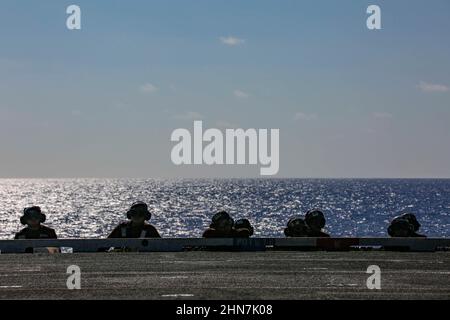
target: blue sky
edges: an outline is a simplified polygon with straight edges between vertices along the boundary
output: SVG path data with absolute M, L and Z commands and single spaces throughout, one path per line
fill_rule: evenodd
M 450 40 L 450 3 L 446 0 L 421 1 L 413 0 L 383 1 L 166 1 L 23 1 L 2 0 L 0 4 L 0 177 L 227 177 L 258 176 L 260 167 L 174 167 L 170 160 L 170 133 L 177 128 L 192 128 L 193 120 L 203 120 L 205 127 L 280 128 L 280 177 L 450 177 Z M 366 7 L 371 4 L 380 5 L 382 12 L 382 30 L 372 32 L 366 28 Z M 78 4 L 82 11 L 82 31 L 66 30 L 66 6 Z

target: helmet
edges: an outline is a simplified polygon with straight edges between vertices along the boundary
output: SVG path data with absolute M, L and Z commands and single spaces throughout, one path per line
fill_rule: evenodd
M 411 235 L 414 231 L 414 228 L 412 224 L 406 219 L 402 217 L 398 217 L 393 219 L 393 220 L 388 228 L 388 234 L 392 237 L 407 237 Z
M 145 220 L 150 220 L 151 218 L 151 214 L 149 210 L 148 211 L 148 206 L 145 202 L 139 201 L 134 203 L 133 203 L 130 208 L 127 212 L 127 214 L 126 214 L 128 219 L 131 219 L 132 215 L 136 214 L 137 213 L 144 213 L 145 215 Z
M 46 220 L 46 215 L 41 212 L 41 208 L 37 206 L 33 206 L 31 207 L 25 208 L 23 212 L 23 216 L 20 219 L 21 224 L 26 225 L 27 223 L 26 221 L 31 217 L 36 217 L 41 221 L 39 222 L 44 223 Z
M 307 236 L 308 232 L 308 227 L 303 219 L 299 217 L 293 217 L 288 221 L 287 225 L 287 229 L 285 231 L 286 234 L 290 236 L 296 237 Z
M 253 234 L 253 228 L 250 223 L 248 219 L 238 219 L 234 224 L 235 229 L 248 229 L 251 235 Z
M 411 213 L 405 213 L 400 217 L 405 219 L 413 226 L 413 230 L 415 231 L 418 231 L 421 226 L 417 219 L 415 215 Z
M 305 221 L 308 226 L 313 227 L 320 229 L 324 228 L 326 221 L 323 212 L 317 209 L 312 209 L 307 212 L 305 216 Z
M 212 227 L 216 225 L 225 220 L 227 220 L 232 224 L 234 224 L 234 221 L 229 214 L 225 211 L 221 211 L 217 213 L 212 217 L 212 221 L 211 225 Z

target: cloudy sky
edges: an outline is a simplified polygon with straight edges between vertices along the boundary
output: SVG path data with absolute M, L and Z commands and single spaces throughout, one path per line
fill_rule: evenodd
M 345 1 L 231 0 L 162 1 L 2 0 L 0 6 L 0 177 L 255 177 L 259 175 L 259 166 L 176 167 L 170 162 L 171 132 L 178 127 L 192 130 L 193 120 L 204 120 L 204 127 L 225 128 L 280 128 L 280 177 L 450 177 L 450 4 L 448 0 Z M 66 27 L 66 7 L 71 4 L 80 5 L 82 12 L 82 31 L 69 31 Z M 369 31 L 366 26 L 366 7 L 375 3 L 382 8 L 382 31 Z

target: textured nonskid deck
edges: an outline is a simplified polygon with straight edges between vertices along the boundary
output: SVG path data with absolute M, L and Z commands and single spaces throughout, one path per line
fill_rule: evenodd
M 347 252 L 307 252 L 285 251 L 247 252 L 196 252 L 130 253 L 18 254 L 0 255 L 0 298 L 5 299 L 207 299 L 450 299 L 450 252 L 420 253 L 369 251 Z M 75 264 L 81 268 L 81 290 L 68 290 L 66 283 L 68 277 L 67 268 Z M 372 274 L 365 273 L 370 265 L 378 265 L 381 270 L 381 290 L 369 290 L 366 285 L 367 278 Z

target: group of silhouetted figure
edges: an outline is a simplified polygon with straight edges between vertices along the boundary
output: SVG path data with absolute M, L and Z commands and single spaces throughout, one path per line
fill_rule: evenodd
M 143 202 L 135 202 L 126 213 L 127 221 L 121 223 L 109 234 L 108 238 L 161 238 L 156 228 L 152 225 L 148 223 L 152 215 L 148 208 L 147 204 Z M 251 237 L 254 233 L 253 227 L 248 219 L 240 219 L 235 221 L 226 211 L 220 211 L 213 216 L 210 226 L 204 232 L 202 236 L 205 238 L 246 238 Z M 307 212 L 304 217 L 298 216 L 293 217 L 288 221 L 287 226 L 284 230 L 285 237 L 330 237 L 330 235 L 324 232 L 326 221 L 324 213 L 318 209 L 314 209 Z M 43 225 L 46 220 L 46 216 L 42 213 L 41 208 L 37 206 L 26 208 L 19 222 L 27 226 L 15 235 L 15 239 L 56 239 L 57 237 L 55 230 Z M 414 214 L 406 213 L 393 219 L 390 224 L 387 231 L 391 237 L 426 237 L 417 233 L 421 225 L 416 218 Z

